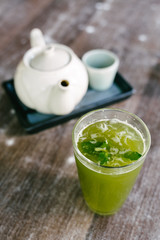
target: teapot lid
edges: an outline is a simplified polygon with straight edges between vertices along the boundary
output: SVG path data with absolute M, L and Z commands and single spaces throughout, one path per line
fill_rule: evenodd
M 65 49 L 61 49 L 60 47 L 49 46 L 45 48 L 44 47 L 43 51 L 42 51 L 31 59 L 30 63 L 31 67 L 37 70 L 42 71 L 51 71 L 56 70 L 60 68 L 62 68 L 67 65 L 70 61 L 71 57 L 69 53 Z

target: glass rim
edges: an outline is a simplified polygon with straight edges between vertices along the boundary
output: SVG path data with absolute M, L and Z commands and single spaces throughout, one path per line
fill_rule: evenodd
M 140 118 L 136 115 L 125 110 L 116 108 L 101 108 L 99 109 L 93 110 L 87 113 L 80 117 L 76 123 L 75 124 L 72 131 L 72 139 L 74 150 L 78 153 L 79 157 L 85 160 L 85 162 L 86 162 L 96 167 L 98 167 L 102 169 L 120 169 L 128 167 L 133 166 L 142 161 L 146 156 L 150 148 L 151 142 L 151 136 L 148 128 L 141 118 Z M 80 122 L 88 116 L 92 115 L 94 112 L 105 111 L 103 110 L 111 111 L 115 111 L 125 113 L 133 117 L 140 122 L 143 127 L 144 127 L 147 134 L 147 138 L 149 143 L 148 144 L 144 152 L 140 158 L 138 160 L 126 165 L 122 166 L 113 167 L 111 166 L 103 166 L 99 165 L 83 155 L 78 148 L 75 139 L 74 133 L 76 128 Z

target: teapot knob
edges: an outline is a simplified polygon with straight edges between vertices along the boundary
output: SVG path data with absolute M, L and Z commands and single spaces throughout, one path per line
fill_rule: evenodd
M 34 28 L 30 33 L 30 41 L 31 47 L 35 47 L 39 46 L 40 47 L 44 47 L 46 46 L 45 42 L 44 37 L 40 29 L 36 28 Z

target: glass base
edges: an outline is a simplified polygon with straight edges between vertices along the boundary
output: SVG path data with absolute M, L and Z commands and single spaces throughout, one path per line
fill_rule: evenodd
M 119 210 L 119 209 L 115 211 L 111 212 L 101 212 L 96 210 L 91 207 L 86 203 L 88 207 L 93 213 L 103 216 L 110 216 L 116 214 Z

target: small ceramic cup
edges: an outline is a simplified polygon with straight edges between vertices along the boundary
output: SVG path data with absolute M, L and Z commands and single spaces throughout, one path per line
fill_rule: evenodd
M 90 87 L 96 90 L 101 91 L 110 88 L 113 83 L 113 82 L 119 66 L 119 58 L 112 52 L 107 50 L 101 49 L 97 49 L 86 52 L 83 56 L 82 59 L 82 60 L 86 67 L 88 72 L 89 77 L 89 81 Z

